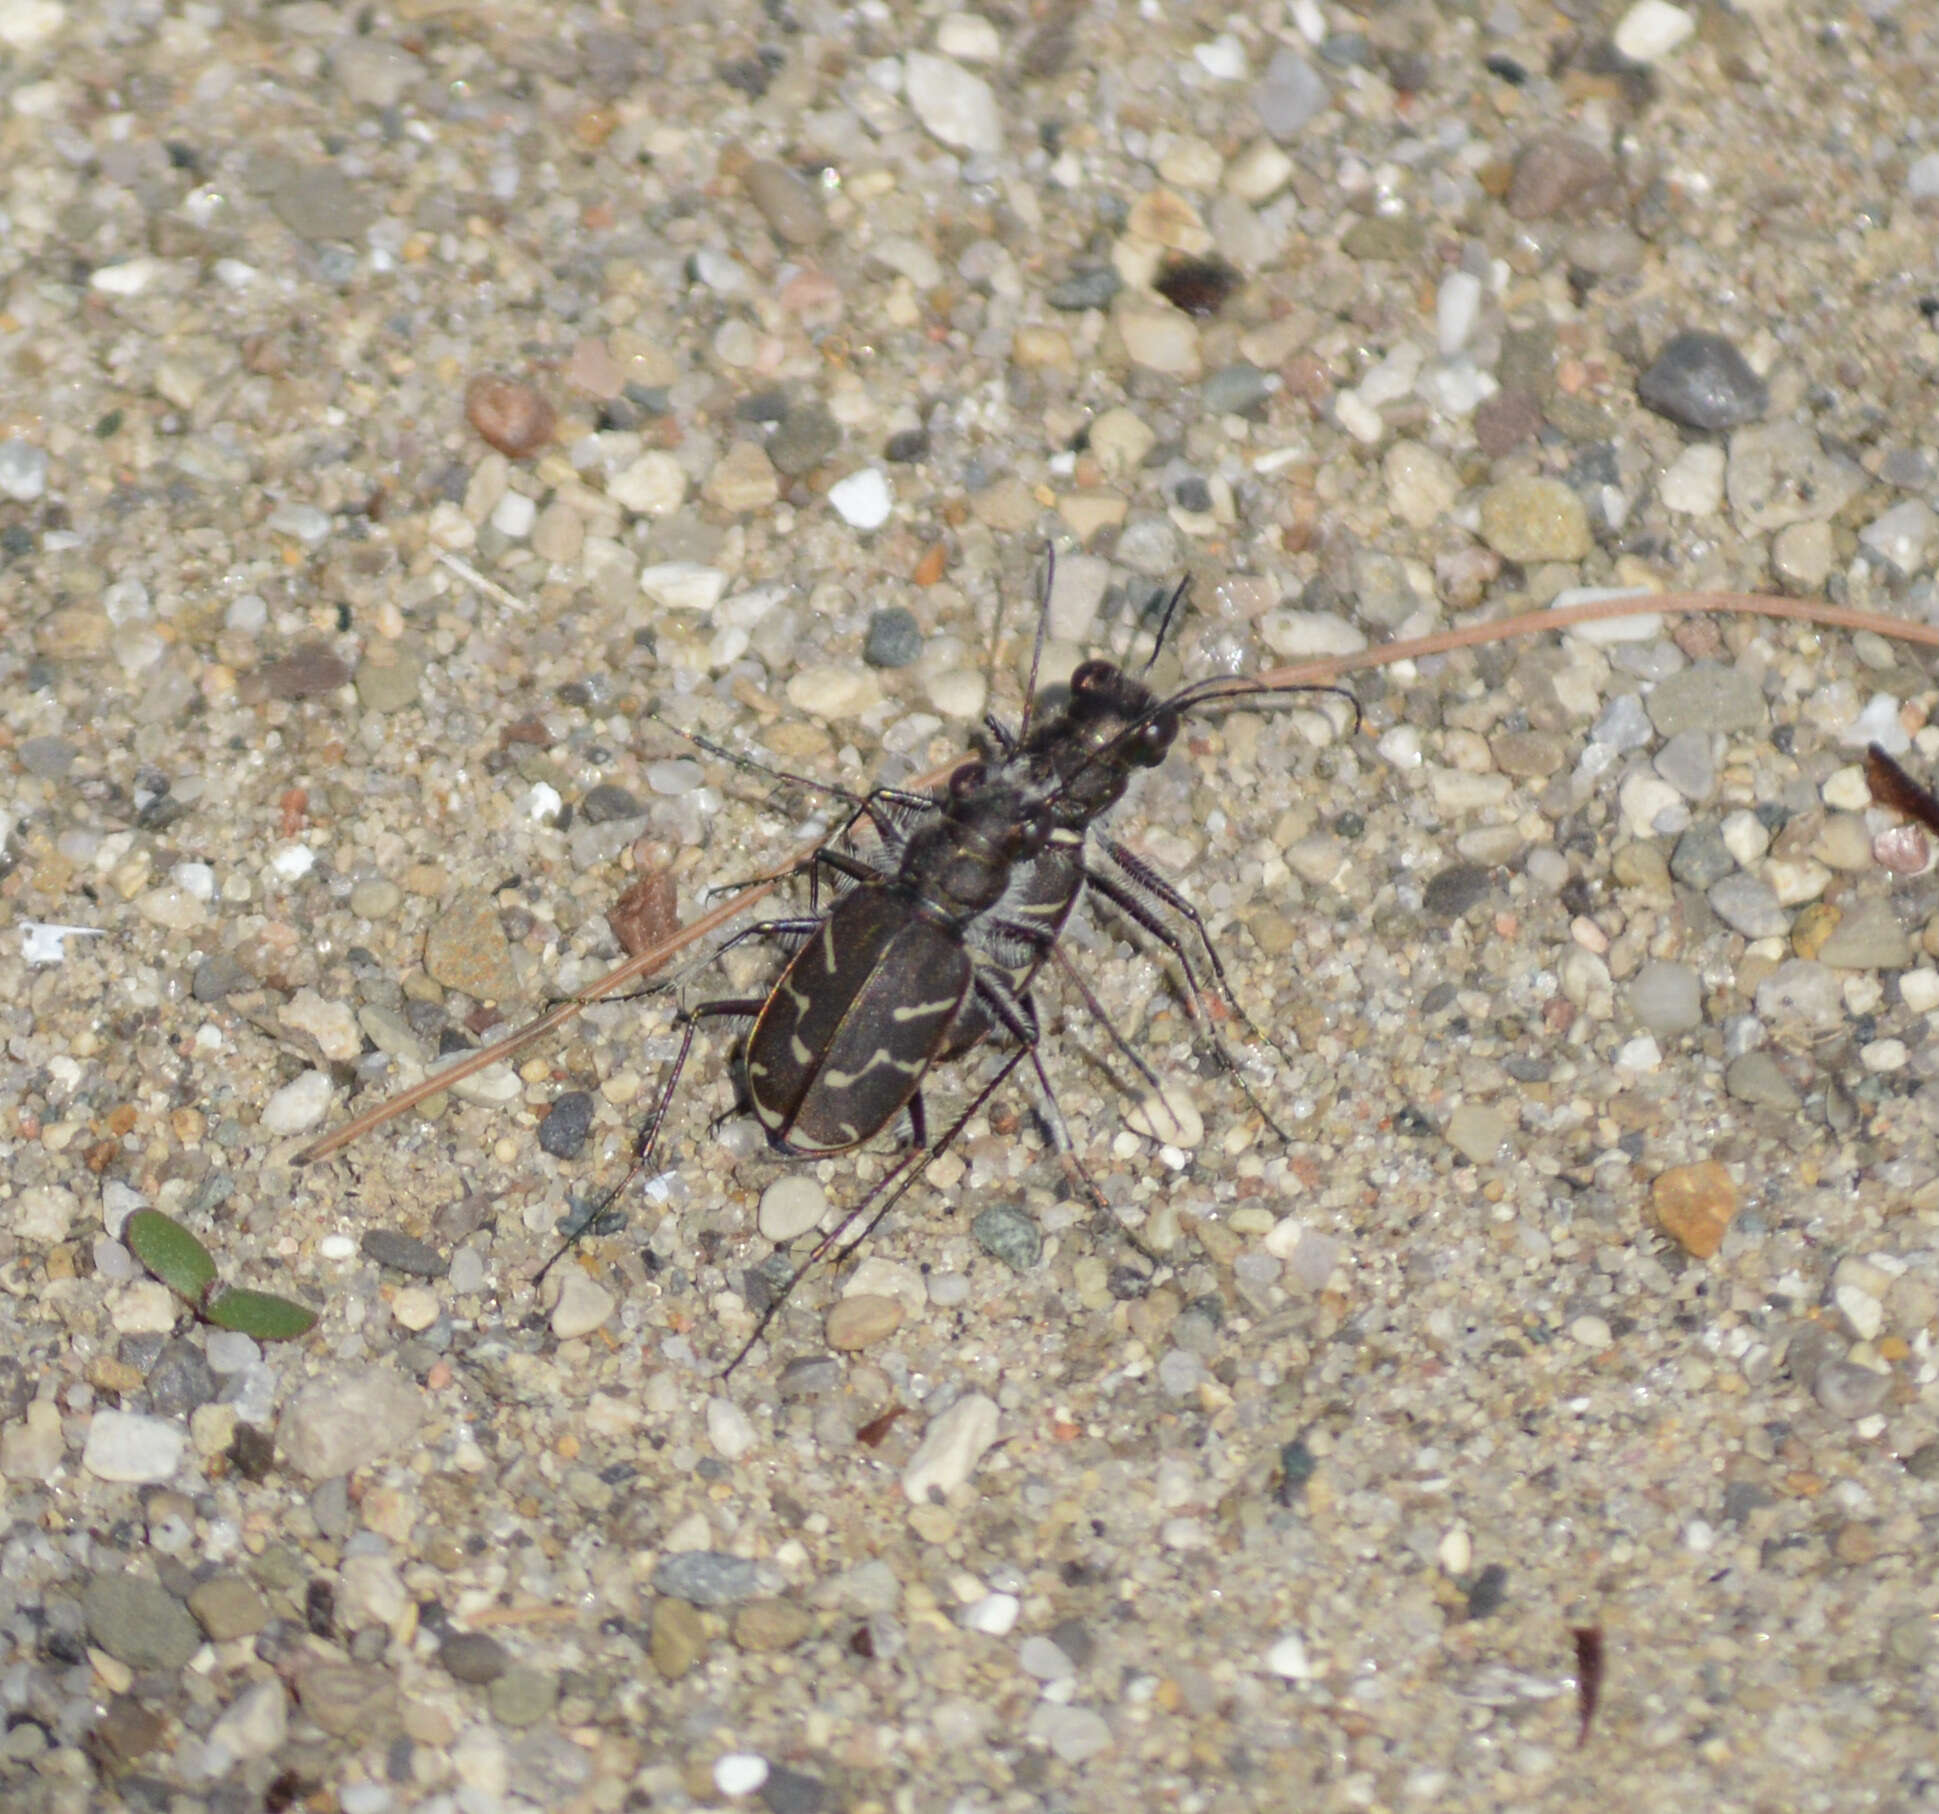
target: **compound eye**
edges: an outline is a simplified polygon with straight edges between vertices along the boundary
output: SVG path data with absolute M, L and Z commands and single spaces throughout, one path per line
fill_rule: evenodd
M 1175 724 L 1162 718 L 1149 721 L 1140 727 L 1137 732 L 1131 758 L 1140 766 L 1156 766 L 1164 760 L 1175 737 Z
M 1073 673 L 1069 685 L 1072 695 L 1099 693 L 1106 689 L 1115 674 L 1112 664 L 1106 661 L 1094 659 L 1083 662 Z

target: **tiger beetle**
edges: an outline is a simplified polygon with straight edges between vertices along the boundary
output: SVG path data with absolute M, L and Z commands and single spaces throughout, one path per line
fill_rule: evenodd
M 972 922 L 992 916 L 1009 947 L 1027 946 L 1042 936 L 1031 922 L 1009 919 L 1002 906 L 1016 869 L 1041 855 L 1051 831 L 1050 811 L 972 760 L 958 767 L 938 797 L 883 790 L 860 801 L 852 824 L 866 816 L 895 862 L 893 872 L 829 844 L 816 851 L 806 865 L 814 877 L 829 871 L 851 885 L 825 914 L 762 922 L 720 949 L 756 937 L 798 945 L 766 998 L 709 1000 L 684 1011 L 681 1045 L 626 1177 L 567 1238 L 546 1269 L 648 1165 L 704 1018 L 752 1020 L 739 1065 L 748 1106 L 779 1154 L 820 1158 L 862 1146 L 907 1110 L 914 1151 L 929 1150 L 921 1086 L 963 1014 L 973 1007 L 983 1028 L 1001 1027 L 1018 1048 L 1004 1074 L 1026 1053 L 1036 1063 L 1037 1022 L 1027 993 L 965 936 Z M 928 814 L 909 829 L 897 814 Z

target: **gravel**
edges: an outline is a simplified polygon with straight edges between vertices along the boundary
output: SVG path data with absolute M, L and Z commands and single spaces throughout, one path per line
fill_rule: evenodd
M 699 1003 L 759 999 L 784 936 L 711 951 L 315 1165 L 298 1142 L 613 966 L 612 905 L 646 876 L 689 918 L 847 816 L 847 799 L 957 757 L 989 711 L 1014 728 L 1053 539 L 1046 684 L 1092 654 L 1144 663 L 1147 600 L 1193 581 L 1155 680 L 1164 688 L 1584 597 L 1695 586 L 1783 590 L 1930 622 L 1938 577 L 1918 223 L 1939 182 L 1902 97 L 1939 74 L 1913 8 L 1852 8 L 1831 39 L 1803 9 L 1573 8 L 1567 35 L 1504 8 L 1198 15 L 1188 10 L 691 11 L 475 9 L 83 8 L 0 1 L 0 354 L 17 407 L 0 427 L 0 1014 L 8 1281 L 0 1359 L 0 1668 L 9 1714 L 0 1796 L 259 1806 L 288 1787 L 359 1814 L 412 1805 L 1279 1805 L 1290 1759 L 1324 1806 L 1544 1806 L 1580 1793 L 1572 1627 L 1607 1627 L 1608 1677 L 1586 1754 L 1608 1805 L 1846 1807 L 1854 1768 L 1910 1798 L 1927 1778 L 1939 1438 L 1939 938 L 1926 835 L 1869 805 L 1863 744 L 1939 773 L 1938 695 L 1905 644 L 1771 621 L 1643 618 L 1356 677 L 1362 727 L 1314 697 L 1196 714 L 1110 827 L 1204 915 L 1232 1001 L 1106 909 L 1080 910 L 1057 969 L 1036 990 L 1055 1114 L 1025 1065 L 845 1267 L 812 1266 L 737 1371 L 720 1377 L 808 1242 L 865 1201 L 898 1149 L 783 1160 L 732 1109 L 734 1026 L 705 1018 L 648 1171 L 536 1296 L 562 1207 L 610 1191 Z M 263 1344 L 205 1325 L 117 1239 L 138 1205 L 190 1226 L 229 1281 L 320 1305 L 309 1339 Z M 975 1052 L 926 1083 L 930 1127 L 951 1126 L 997 1057 Z M 1197 1123 L 1154 1140 L 1141 1077 L 1112 1028 Z M 668 725 L 800 778 L 729 769 Z M 805 880 L 761 912 L 808 915 Z

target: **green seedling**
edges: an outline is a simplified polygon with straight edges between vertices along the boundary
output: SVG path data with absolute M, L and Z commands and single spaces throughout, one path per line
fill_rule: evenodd
M 265 1341 L 291 1340 L 306 1334 L 316 1321 L 315 1313 L 288 1299 L 255 1291 L 222 1287 L 212 1255 L 186 1227 L 158 1211 L 143 1209 L 128 1216 L 123 1237 L 130 1250 L 156 1277 L 186 1300 L 198 1315 L 218 1326 Z

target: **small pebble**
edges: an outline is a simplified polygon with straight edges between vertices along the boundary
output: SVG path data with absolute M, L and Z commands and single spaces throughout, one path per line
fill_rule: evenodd
M 828 231 L 828 222 L 819 193 L 792 169 L 776 160 L 760 159 L 749 165 L 742 175 L 743 187 L 781 244 L 797 248 L 814 245 Z
M 1616 50 L 1634 62 L 1646 65 L 1659 61 L 1687 40 L 1696 30 L 1696 20 L 1690 12 L 1665 0 L 1636 0 L 1617 24 L 1611 38 Z
M 578 1266 L 566 1265 L 550 1275 L 559 1281 L 557 1298 L 551 1309 L 550 1320 L 554 1335 L 562 1341 L 590 1335 L 611 1317 L 616 1307 L 614 1297 Z
M 0 441 L 0 494 L 15 502 L 35 503 L 45 492 L 49 458 L 45 450 L 18 438 Z
M 868 1292 L 860 1292 L 842 1298 L 831 1309 L 825 1321 L 824 1336 L 830 1347 L 840 1351 L 858 1351 L 884 1340 L 899 1328 L 904 1318 L 903 1305 L 895 1298 Z
M 288 1136 L 305 1132 L 319 1124 L 328 1112 L 333 1088 L 329 1073 L 318 1070 L 308 1070 L 274 1092 L 263 1106 L 259 1124 L 271 1135 Z
M 758 1225 L 763 1236 L 777 1246 L 782 1246 L 818 1227 L 827 1209 L 827 1196 L 820 1183 L 804 1171 L 786 1174 L 767 1187 L 761 1198 L 758 1214 Z
M 903 1473 L 901 1483 L 908 1501 L 919 1506 L 945 1499 L 954 1488 L 966 1481 L 998 1436 L 1000 1421 L 996 1403 L 982 1394 L 971 1394 L 957 1400 L 932 1420 Z
M 1295 137 L 1325 109 L 1329 98 L 1326 82 L 1292 47 L 1282 45 L 1273 55 L 1264 76 L 1253 96 L 1253 106 L 1262 128 L 1273 139 L 1283 143 Z
M 1006 1636 L 1014 1627 L 1020 1615 L 1021 1601 L 1011 1593 L 991 1593 L 965 1607 L 959 1617 L 959 1623 L 966 1629 L 997 1637 Z
M 653 1590 L 702 1609 L 733 1605 L 776 1590 L 782 1582 L 775 1565 L 712 1550 L 679 1550 L 665 1556 L 653 1571 Z
M 584 1147 L 596 1110 L 596 1100 L 588 1091 L 569 1091 L 556 1099 L 541 1120 L 537 1130 L 537 1140 L 542 1150 L 556 1158 L 569 1159 L 577 1157 Z
M 1303 1682 L 1317 1679 L 1320 1672 L 1314 1666 L 1304 1639 L 1297 1634 L 1289 1634 L 1277 1640 L 1266 1654 L 1265 1665 L 1269 1672 L 1285 1680 Z
M 1042 1259 L 1043 1235 L 1035 1220 L 1015 1205 L 997 1204 L 979 1213 L 971 1225 L 972 1232 L 983 1250 L 1017 1272 L 1027 1271 Z
M 1726 1167 L 1717 1161 L 1702 1161 L 1670 1168 L 1657 1176 L 1652 1186 L 1652 1205 L 1658 1221 L 1666 1233 L 1695 1258 L 1708 1259 L 1716 1254 L 1737 1208 L 1737 1192 Z
M 1653 1034 L 1672 1036 L 1691 1031 L 1702 1024 L 1701 988 L 1696 971 L 1688 965 L 1650 959 L 1640 967 L 1629 983 L 1628 1002 L 1638 1024 Z
M 827 494 L 829 503 L 850 526 L 866 532 L 880 528 L 890 517 L 894 504 L 894 492 L 885 474 L 875 467 L 865 467 L 832 485 Z
M 950 149 L 991 156 L 1003 148 L 1003 117 L 996 95 L 989 84 L 948 57 L 911 50 L 904 58 L 904 91 L 910 107 L 925 130 Z
M 1481 533 L 1487 544 L 1505 559 L 1527 563 L 1580 561 L 1593 547 L 1584 506 L 1574 491 L 1558 480 L 1534 476 L 1516 476 L 1490 488 L 1481 499 Z
M 754 1753 L 726 1753 L 716 1760 L 713 1772 L 714 1784 L 720 1793 L 732 1798 L 740 1798 L 757 1793 L 768 1780 L 770 1767 L 766 1759 Z
M 1495 1159 L 1509 1133 L 1509 1121 L 1502 1111 L 1489 1105 L 1465 1103 L 1455 1109 L 1449 1118 L 1445 1134 L 1449 1144 L 1475 1164 L 1486 1164 Z
M 718 1396 L 708 1400 L 706 1414 L 709 1441 L 720 1456 L 730 1462 L 739 1460 L 755 1446 L 758 1438 L 754 1427 L 744 1412 L 732 1400 Z
M 550 403 L 531 386 L 494 375 L 482 375 L 472 380 L 466 391 L 465 413 L 473 429 L 492 447 L 512 459 L 525 459 L 552 439 L 557 417 Z
M 1759 419 L 1770 406 L 1769 392 L 1734 345 L 1720 334 L 1688 329 L 1670 339 L 1638 381 L 1638 397 L 1650 409 L 1688 427 L 1709 431 L 1735 428 Z
M 918 620 L 904 607 L 892 606 L 877 610 L 869 619 L 862 656 L 871 667 L 890 670 L 908 667 L 921 656 L 924 640 Z
M 156 1483 L 173 1477 L 189 1446 L 187 1427 L 168 1418 L 102 1408 L 93 1414 L 82 1456 L 82 1467 L 97 1479 L 136 1484 Z

